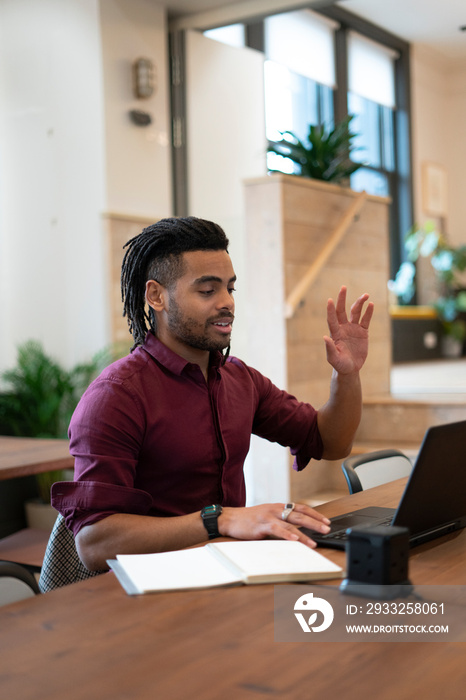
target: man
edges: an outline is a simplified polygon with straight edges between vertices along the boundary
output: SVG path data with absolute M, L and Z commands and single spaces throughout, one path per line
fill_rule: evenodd
M 361 390 L 359 372 L 367 356 L 369 326 L 374 307 L 365 293 L 353 304 L 349 320 L 346 314 L 346 288 L 340 290 L 336 304 L 329 299 L 327 313 L 330 336 L 324 338 L 328 361 L 334 368 L 328 401 L 319 411 L 274 386 L 268 379 L 236 358 L 228 357 L 234 316 L 234 287 L 236 278 L 228 250 L 228 241 L 222 229 L 213 223 L 192 217 L 184 219 L 165 219 L 145 229 L 129 242 L 122 269 L 122 292 L 124 308 L 135 343 L 130 355 L 107 368 L 85 393 L 70 423 L 70 449 L 75 458 L 75 482 L 54 484 L 52 504 L 65 516 L 67 525 L 74 533 L 79 554 L 88 570 L 107 569 L 106 560 L 120 553 L 140 553 L 180 549 L 219 535 L 242 539 L 281 538 L 316 545 L 298 529 L 301 525 L 320 532 L 328 532 L 328 520 L 304 504 L 266 504 L 246 508 L 243 466 L 252 433 L 290 447 L 298 470 L 304 468 L 311 458 L 340 459 L 349 453 L 361 413 Z

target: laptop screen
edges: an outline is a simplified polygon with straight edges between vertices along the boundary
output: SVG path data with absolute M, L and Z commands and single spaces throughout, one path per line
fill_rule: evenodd
M 419 454 L 396 513 L 393 524 L 408 527 L 413 535 L 466 517 L 466 421 L 430 427 L 425 435 Z

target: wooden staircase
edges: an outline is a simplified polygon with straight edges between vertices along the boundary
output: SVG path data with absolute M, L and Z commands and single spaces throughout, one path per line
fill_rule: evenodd
M 409 396 L 404 397 L 391 395 L 376 397 L 371 397 L 365 400 L 363 414 L 356 438 L 357 443 L 367 444 L 372 443 L 378 444 L 387 442 L 387 435 L 391 444 L 396 442 L 400 448 L 411 445 L 419 446 L 426 430 L 429 426 L 466 419 L 466 394 L 451 394 L 438 396 L 427 395 Z
M 414 456 L 418 450 L 426 429 L 433 424 L 466 418 L 466 380 L 463 381 L 463 395 L 458 395 L 457 375 L 466 375 L 464 358 L 460 370 L 448 368 L 451 396 L 418 394 L 419 387 L 432 391 L 432 378 L 440 375 L 431 367 L 421 367 L 421 381 L 411 365 L 394 392 L 393 373 L 393 339 L 392 321 L 387 284 L 390 275 L 389 252 L 389 199 L 365 195 L 332 184 L 289 175 L 275 174 L 245 182 L 245 254 L 247 260 L 261 260 L 248 273 L 248 361 L 293 395 L 316 406 L 322 405 L 328 398 L 331 370 L 323 351 L 322 336 L 328 332 L 325 311 L 329 297 L 334 298 L 343 282 L 347 287 L 351 302 L 367 289 L 376 308 L 371 324 L 369 354 L 363 370 L 364 413 L 353 452 L 365 452 L 384 447 L 399 447 Z M 313 462 L 299 474 L 291 470 L 287 450 L 269 457 L 268 446 L 261 446 L 254 455 L 252 475 L 253 489 L 259 502 L 282 499 L 285 484 L 292 500 L 315 502 L 330 500 L 348 491 L 341 469 L 341 462 Z M 405 391 L 415 390 L 417 396 L 400 395 L 400 387 Z M 443 382 L 444 365 L 438 369 Z
M 391 394 L 367 397 L 364 402 L 363 415 L 353 448 L 352 454 L 360 454 L 389 447 L 401 449 L 413 460 L 416 456 L 427 428 L 434 425 L 457 421 L 466 420 L 466 390 L 465 393 L 418 393 L 409 395 Z M 314 505 L 348 494 L 347 486 L 341 468 L 341 461 L 324 461 L 311 463 L 301 474 L 292 474 L 291 485 L 292 500 L 307 502 Z M 466 370 L 463 364 L 460 369 Z

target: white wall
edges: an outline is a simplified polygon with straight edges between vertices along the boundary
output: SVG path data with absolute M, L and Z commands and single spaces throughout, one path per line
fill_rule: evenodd
M 103 213 L 108 211 L 154 217 L 171 215 L 171 182 L 169 144 L 169 107 L 165 9 L 145 0 L 0 0 L 0 372 L 15 363 L 17 345 L 28 339 L 40 340 L 48 352 L 68 366 L 88 359 L 110 341 L 107 274 L 108 254 Z M 148 102 L 132 98 L 131 63 L 141 56 L 149 56 L 156 65 L 158 80 L 157 91 Z M 154 121 L 147 129 L 131 124 L 128 112 L 134 108 L 148 109 Z
M 40 340 L 50 353 L 68 363 L 87 357 L 106 342 L 106 320 L 102 282 L 104 271 L 101 220 L 104 196 L 103 123 L 102 78 L 100 58 L 100 32 L 97 0 L 40 0 L 0 0 L 0 150 L 0 227 L 1 323 L 0 370 L 15 361 L 17 344 L 31 338 Z
M 448 170 L 449 196 L 450 208 L 448 229 L 452 240 L 456 244 L 466 244 L 466 113 L 466 61 L 462 64 L 458 64 L 452 67 L 449 80 L 451 100 L 451 108 L 449 112 L 449 127 L 447 131 L 447 145 L 449 156 Z
M 433 162 L 445 168 L 447 174 L 448 190 L 448 215 L 445 222 L 445 230 L 454 244 L 466 243 L 466 199 L 464 195 L 466 188 L 466 174 L 464 165 L 466 161 L 466 132 L 464 128 L 466 121 L 466 63 L 450 62 L 425 46 L 413 45 L 412 50 L 412 97 L 413 119 L 413 148 L 415 200 L 415 220 L 421 223 L 431 216 L 424 210 L 422 195 L 422 164 L 428 162 Z
M 187 31 L 186 36 L 186 81 L 188 200 L 189 214 L 214 221 L 223 227 L 230 241 L 230 252 L 237 277 L 235 324 L 232 339 L 232 353 L 247 360 L 248 347 L 247 326 L 248 298 L 248 263 L 257 264 L 246 259 L 245 239 L 246 235 L 244 194 L 244 179 L 266 175 L 266 149 L 263 71 L 263 54 L 249 48 L 232 47 L 206 37 L 197 31 Z
M 432 219 L 454 245 L 466 244 L 466 196 L 466 174 L 464 166 L 466 159 L 466 133 L 464 127 L 466 120 L 466 63 L 452 63 L 425 46 L 412 45 L 412 73 L 411 78 L 412 92 L 414 221 L 421 224 Z M 425 209 L 422 186 L 423 167 L 424 163 L 434 163 L 445 169 L 447 182 L 448 215 L 444 220 L 432 217 Z M 418 302 L 428 304 L 435 300 L 438 294 L 438 286 L 429 261 L 420 259 L 417 276 Z
M 147 0 L 102 0 L 101 6 L 102 45 L 104 80 L 107 195 L 107 208 L 112 212 L 159 218 L 171 215 L 171 179 L 168 75 L 167 60 L 167 32 L 164 9 Z M 141 56 L 151 59 L 155 67 L 156 89 L 150 99 L 136 99 L 132 92 L 132 63 Z M 143 110 L 152 116 L 152 124 L 147 127 L 136 126 L 130 121 L 129 111 L 133 109 Z

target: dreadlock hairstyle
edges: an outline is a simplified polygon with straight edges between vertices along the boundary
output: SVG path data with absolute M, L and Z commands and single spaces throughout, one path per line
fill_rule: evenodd
M 213 222 L 193 217 L 185 218 L 165 218 L 151 225 L 125 244 L 126 252 L 122 263 L 121 280 L 121 290 L 123 305 L 123 315 L 127 317 L 130 332 L 133 336 L 134 342 L 132 350 L 143 343 L 148 330 L 156 331 L 156 319 L 152 308 L 146 313 L 145 292 L 146 282 L 150 279 L 154 279 L 167 288 L 171 288 L 183 273 L 182 254 L 186 252 L 204 250 L 228 250 L 229 241 L 221 227 Z

